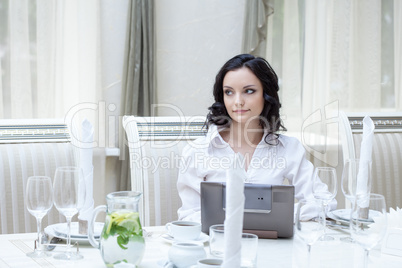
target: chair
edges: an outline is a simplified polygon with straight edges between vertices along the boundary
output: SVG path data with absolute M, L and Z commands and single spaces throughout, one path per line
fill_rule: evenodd
M 381 194 L 385 196 L 387 207 L 398 208 L 402 208 L 402 117 L 402 113 L 377 113 L 375 114 L 369 114 L 375 125 L 375 129 L 373 141 L 372 162 L 372 185 L 371 192 Z M 366 114 L 356 113 L 347 114 L 341 110 L 340 117 L 343 156 L 344 162 L 348 159 L 360 157 L 360 151 L 363 127 L 362 120 Z
M 50 120 L 32 119 L 28 120 L 15 120 L 8 119 L 4 120 L 0 120 L 0 233 L 11 233 L 36 232 L 36 223 L 35 219 L 27 210 L 25 204 L 25 193 L 27 178 L 34 175 L 44 175 L 53 178 L 56 167 L 61 166 L 74 165 L 76 158 L 75 150 L 70 142 L 70 130 L 63 120 L 52 119 Z M 64 221 L 64 217 L 59 215 L 58 211 L 53 207 L 43 221 L 44 226 Z
M 182 150 L 188 143 L 197 138 L 205 135 L 205 131 L 203 127 L 205 121 L 205 117 L 146 117 L 124 116 L 122 122 L 124 128 L 127 136 L 130 159 L 131 181 L 132 190 L 142 192 L 143 194 L 139 209 L 143 226 L 163 225 L 173 220 L 178 220 L 177 211 L 181 204 L 177 189 L 177 180 L 181 154 Z

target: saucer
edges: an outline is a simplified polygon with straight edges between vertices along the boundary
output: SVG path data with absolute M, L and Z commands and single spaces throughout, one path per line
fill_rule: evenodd
M 337 209 L 339 210 L 335 210 L 331 211 L 332 215 L 339 219 L 341 219 L 341 220 L 349 222 L 350 221 L 350 217 L 351 211 L 350 209 Z
M 328 211 L 330 212 L 327 212 L 327 217 L 333 220 L 334 220 L 339 223 L 347 226 L 349 225 L 349 220 L 344 220 L 334 215 L 332 211 Z
M 163 268 L 170 267 L 176 267 L 173 265 L 174 264 L 170 262 L 166 259 L 162 259 L 158 261 L 157 262 L 158 266 L 161 267 L 165 267 Z M 187 268 L 196 268 L 199 266 L 195 265 L 192 265 Z
M 50 225 L 44 229 L 45 233 L 49 235 L 50 236 L 60 238 L 64 240 L 67 238 L 67 223 L 60 223 L 56 224 Z M 73 242 L 89 242 L 87 235 L 81 234 L 79 234 L 78 229 L 78 222 L 72 222 L 71 225 L 71 232 L 70 234 L 72 243 Z M 95 222 L 94 229 L 94 235 L 96 239 L 99 239 L 104 225 L 104 223 L 99 222 Z
M 189 241 L 200 242 L 204 243 L 209 241 L 209 236 L 207 234 L 203 233 L 201 233 L 199 237 L 197 239 L 191 240 Z M 172 243 L 175 241 L 173 236 L 172 236 L 167 233 L 161 235 L 161 237 L 165 242 Z
M 351 209 L 340 209 L 332 211 L 332 214 L 338 218 L 339 219 L 349 222 L 350 220 Z M 377 217 L 381 215 L 382 214 L 377 211 L 373 210 L 370 210 L 369 213 L 370 217 L 367 219 L 360 219 L 360 221 L 370 222 L 374 222 L 373 219 L 373 217 Z

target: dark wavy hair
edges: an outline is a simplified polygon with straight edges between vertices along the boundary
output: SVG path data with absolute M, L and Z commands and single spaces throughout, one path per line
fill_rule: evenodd
M 223 81 L 226 74 L 230 71 L 245 67 L 254 73 L 254 74 L 260 81 L 263 87 L 264 106 L 260 116 L 260 124 L 263 128 L 268 130 L 268 133 L 274 135 L 267 135 L 264 140 L 269 144 L 277 144 L 278 131 L 286 131 L 279 114 L 279 110 L 281 106 L 279 99 L 278 92 L 279 88 L 277 75 L 270 65 L 265 59 L 248 54 L 241 54 L 232 58 L 225 63 L 216 76 L 213 92 L 215 101 L 209 109 L 206 122 L 207 129 L 212 124 L 220 126 L 229 126 L 231 123 L 231 119 L 224 104 Z M 269 141 L 267 140 L 268 136 L 271 136 Z

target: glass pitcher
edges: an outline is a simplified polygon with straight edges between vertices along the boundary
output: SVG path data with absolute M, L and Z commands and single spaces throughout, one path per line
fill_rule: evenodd
M 90 242 L 92 246 L 99 249 L 102 257 L 107 267 L 114 267 L 114 265 L 121 263 L 128 263 L 136 266 L 141 262 L 145 249 L 145 244 L 138 211 L 138 204 L 141 194 L 140 192 L 123 191 L 111 193 L 106 196 L 107 206 L 102 205 L 95 208 L 92 219 L 89 223 L 88 236 Z M 95 240 L 93 231 L 94 229 L 94 223 L 98 213 L 102 211 L 107 213 L 104 226 L 100 238 L 99 242 Z

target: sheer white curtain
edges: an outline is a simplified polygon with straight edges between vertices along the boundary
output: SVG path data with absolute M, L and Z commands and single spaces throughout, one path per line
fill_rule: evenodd
M 272 64 L 280 79 L 282 110 L 285 125 L 291 134 L 297 136 L 303 143 L 307 151 L 316 158 L 335 167 L 339 164 L 340 156 L 333 151 L 338 152 L 339 129 L 337 110 L 361 112 L 400 111 L 402 107 L 402 3 L 397 0 L 333 0 L 329 1 L 313 0 L 285 0 L 274 2 L 274 13 L 267 19 L 267 58 Z
M 402 108 L 402 1 L 395 1 L 394 6 L 394 34 L 395 38 L 394 42 L 395 48 L 395 92 L 397 104 L 397 107 L 400 111 Z
M 267 57 L 279 74 L 281 83 L 281 100 L 283 104 L 282 112 L 288 122 L 287 127 L 296 131 L 300 131 L 302 121 L 310 116 L 318 109 L 331 106 L 336 106 L 340 109 L 351 111 L 368 111 L 397 110 L 402 108 L 401 88 L 401 61 L 402 8 L 400 1 L 386 0 L 357 0 L 353 1 L 345 0 L 330 1 L 310 0 L 286 0 L 284 1 L 275 1 L 274 14 L 268 19 L 268 36 Z
M 36 1 L 18 0 L 0 0 L 0 118 L 41 118 L 64 117 L 79 104 L 82 110 L 86 108 L 81 103 L 90 102 L 95 103 L 102 98 L 99 80 L 100 53 L 99 0 L 87 0 L 83 1 L 75 0 L 40 0 Z

